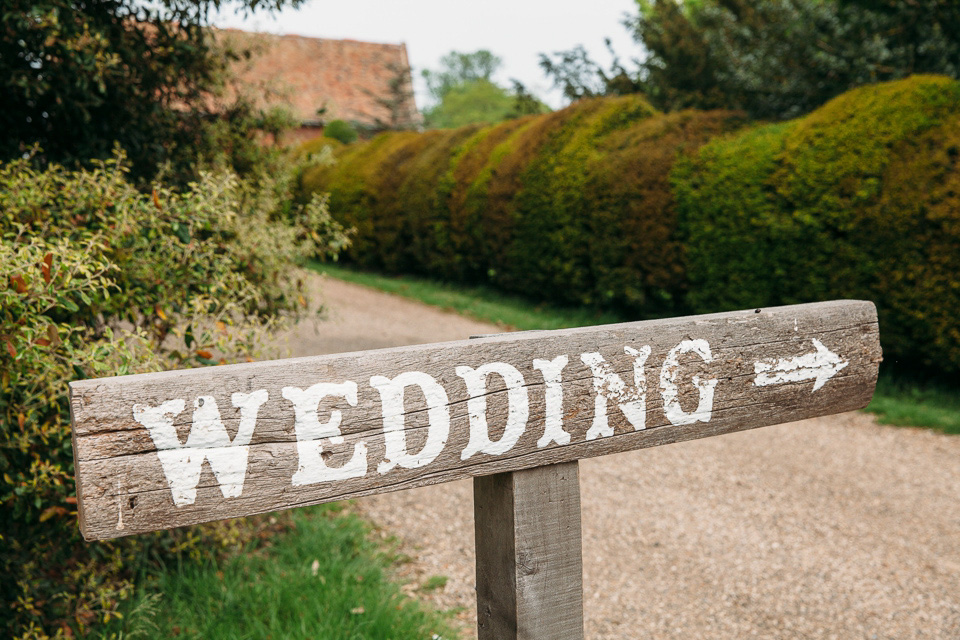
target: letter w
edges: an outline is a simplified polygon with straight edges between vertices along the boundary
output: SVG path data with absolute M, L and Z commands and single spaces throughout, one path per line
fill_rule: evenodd
M 135 404 L 132 412 L 136 421 L 146 427 L 153 441 L 176 506 L 194 504 L 204 460 L 208 460 L 225 498 L 241 496 L 248 459 L 248 446 L 251 440 L 259 407 L 268 400 L 266 388 L 249 394 L 235 392 L 231 398 L 233 406 L 240 409 L 241 415 L 236 436 L 231 440 L 223 424 L 217 404 L 212 396 L 200 396 L 195 399 L 192 426 L 185 444 L 180 442 L 173 419 L 184 411 L 185 403 L 183 399 L 170 400 L 157 407 Z

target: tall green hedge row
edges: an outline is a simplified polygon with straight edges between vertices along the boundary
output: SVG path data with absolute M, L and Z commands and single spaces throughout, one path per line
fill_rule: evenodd
M 669 174 L 678 156 L 689 155 L 712 137 L 740 125 L 740 115 L 730 112 L 684 112 L 662 116 L 639 96 L 582 101 L 560 112 L 512 120 L 498 125 L 416 133 L 388 133 L 338 151 L 336 165 L 316 168 L 301 175 L 302 192 L 329 191 L 332 212 L 358 229 L 350 256 L 363 266 L 394 272 L 427 274 L 455 280 L 488 282 L 510 291 L 566 303 L 608 306 L 651 314 L 665 314 L 676 310 L 683 284 L 682 254 L 675 238 L 675 202 L 670 195 Z
M 886 357 L 944 372 L 960 371 L 960 171 L 960 83 L 942 77 L 916 76 L 906 80 L 860 88 L 843 95 L 803 118 L 775 125 L 748 125 L 738 113 L 723 111 L 660 113 L 636 96 L 581 101 L 562 111 L 489 126 L 423 133 L 392 133 L 340 150 L 336 166 L 310 170 L 301 176 L 302 192 L 330 191 L 332 212 L 359 230 L 351 257 L 365 267 L 475 282 L 481 281 L 542 300 L 614 308 L 640 318 L 856 296 L 877 302 Z
M 735 136 L 718 138 L 702 148 L 697 156 L 680 162 L 672 175 L 680 235 L 686 250 L 687 302 L 693 310 L 717 310 L 848 297 L 873 300 L 877 304 L 886 359 L 943 372 L 960 371 L 960 83 L 943 77 L 915 76 L 906 80 L 861 88 L 841 95 L 808 116 L 782 124 L 756 127 Z

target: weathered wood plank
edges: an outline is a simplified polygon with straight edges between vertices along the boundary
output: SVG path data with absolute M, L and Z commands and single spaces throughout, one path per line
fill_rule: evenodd
M 517 590 L 514 497 L 513 478 L 522 471 L 496 474 L 474 478 L 474 519 L 476 562 L 477 622 L 479 640 L 516 639 L 517 619 Z M 537 467 L 532 472 L 550 467 Z
M 574 461 L 519 471 L 474 478 L 474 502 L 477 561 L 478 640 L 583 640 L 583 624 L 581 522 L 578 462 Z
M 875 308 L 870 302 L 842 301 L 558 331 L 502 335 L 467 341 L 83 381 L 70 383 L 81 528 L 88 539 L 101 539 L 574 460 L 857 409 L 870 402 L 881 357 Z

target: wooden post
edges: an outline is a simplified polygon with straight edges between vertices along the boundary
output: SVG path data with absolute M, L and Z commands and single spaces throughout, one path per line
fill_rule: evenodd
M 583 640 L 583 609 L 581 519 L 578 462 L 574 461 L 529 469 L 474 478 L 478 640 Z
M 582 555 L 581 516 L 579 485 L 579 461 L 573 461 L 514 472 L 508 472 L 474 478 L 474 504 L 478 640 L 583 640 Z

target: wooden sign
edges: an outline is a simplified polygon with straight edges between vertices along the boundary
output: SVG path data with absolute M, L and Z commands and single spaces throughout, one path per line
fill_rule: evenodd
M 80 523 L 88 541 L 343 499 L 642 448 L 863 408 L 872 396 L 881 355 L 875 307 L 870 302 L 840 301 L 555 331 L 507 334 L 466 341 L 82 381 L 70 383 Z

